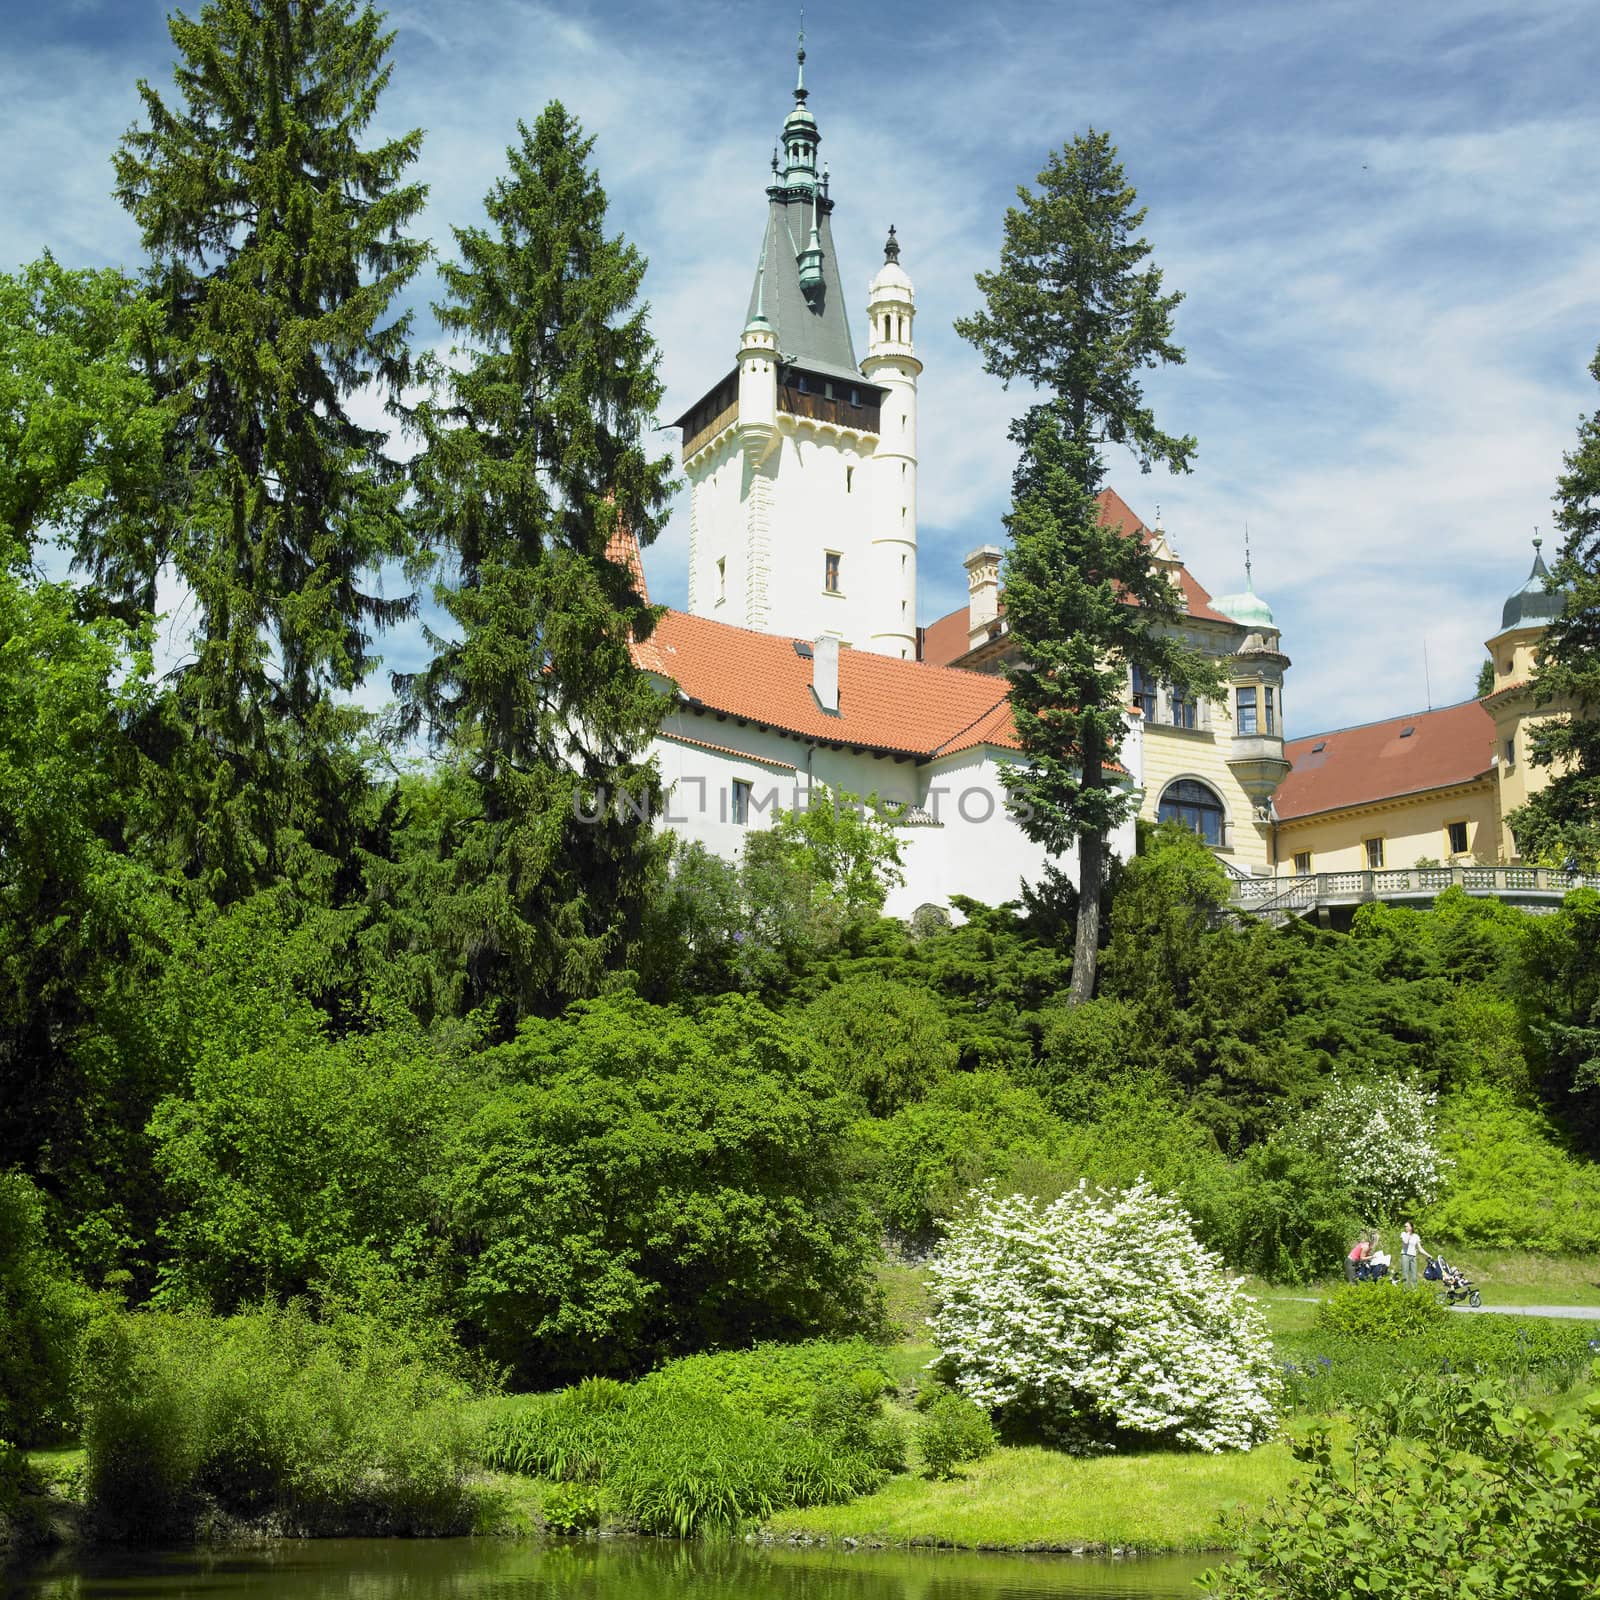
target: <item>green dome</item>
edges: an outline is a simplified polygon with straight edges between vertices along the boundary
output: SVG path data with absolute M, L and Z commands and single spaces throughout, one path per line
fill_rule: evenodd
M 1276 628 L 1273 615 L 1267 603 L 1248 588 L 1244 593 L 1213 598 L 1210 603 L 1213 608 L 1241 625 L 1251 628 Z
M 1545 587 L 1549 574 L 1540 552 L 1541 541 L 1536 539 L 1533 567 L 1525 584 L 1504 602 L 1501 630 L 1506 631 L 1520 627 L 1546 625 L 1560 615 L 1565 597 L 1559 592 L 1551 592 Z

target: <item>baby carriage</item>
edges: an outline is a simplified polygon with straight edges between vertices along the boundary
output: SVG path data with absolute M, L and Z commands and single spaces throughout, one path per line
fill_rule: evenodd
M 1423 1275 L 1426 1280 L 1436 1282 L 1436 1296 L 1440 1303 L 1447 1306 L 1465 1303 L 1475 1309 L 1482 1305 L 1481 1294 L 1462 1270 L 1452 1266 L 1441 1256 L 1430 1256 Z
M 1391 1283 L 1395 1281 L 1390 1273 L 1390 1263 L 1387 1257 L 1378 1260 L 1364 1259 L 1356 1268 L 1355 1281 L 1359 1283 Z

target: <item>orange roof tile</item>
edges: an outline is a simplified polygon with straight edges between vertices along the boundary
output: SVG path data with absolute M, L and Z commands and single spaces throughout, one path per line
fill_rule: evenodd
M 1286 742 L 1285 753 L 1294 766 L 1273 797 L 1278 816 L 1285 821 L 1467 783 L 1490 771 L 1494 734 L 1492 718 L 1479 700 Z
M 641 550 L 636 533 L 619 518 L 616 526 L 608 541 L 606 555 L 609 560 L 624 567 L 629 574 L 636 592 L 645 604 L 650 604 L 648 588 L 643 568 Z
M 813 661 L 797 653 L 796 642 L 667 609 L 646 641 L 633 647 L 637 665 L 674 681 L 683 695 L 705 709 L 820 741 L 924 758 L 985 743 L 1013 749 L 1019 748 L 1007 701 L 1008 685 L 996 676 L 943 668 L 847 648 L 839 652 L 839 713 L 823 711 L 812 690 Z
M 926 626 L 922 631 L 919 660 L 933 666 L 946 666 L 969 651 L 969 607 L 963 606 Z
M 787 771 L 796 771 L 795 763 L 772 758 L 754 755 L 748 751 L 725 745 L 697 739 L 669 730 L 662 730 L 658 736 L 669 741 Z

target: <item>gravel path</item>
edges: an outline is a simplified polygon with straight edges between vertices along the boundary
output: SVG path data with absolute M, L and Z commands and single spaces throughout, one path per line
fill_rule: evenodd
M 1594 1306 L 1510 1305 L 1492 1305 L 1486 1304 L 1476 1309 L 1465 1306 L 1456 1306 L 1449 1309 L 1470 1314 L 1489 1314 L 1494 1313 L 1515 1314 L 1586 1321 L 1600 1321 L 1600 1307 Z

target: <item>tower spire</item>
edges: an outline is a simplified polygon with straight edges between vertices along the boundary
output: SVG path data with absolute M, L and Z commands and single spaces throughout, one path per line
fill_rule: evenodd
M 804 84 L 804 66 L 806 59 L 804 21 L 804 7 L 800 11 L 800 23 L 798 35 L 796 101 L 798 105 L 804 105 L 809 93 Z

